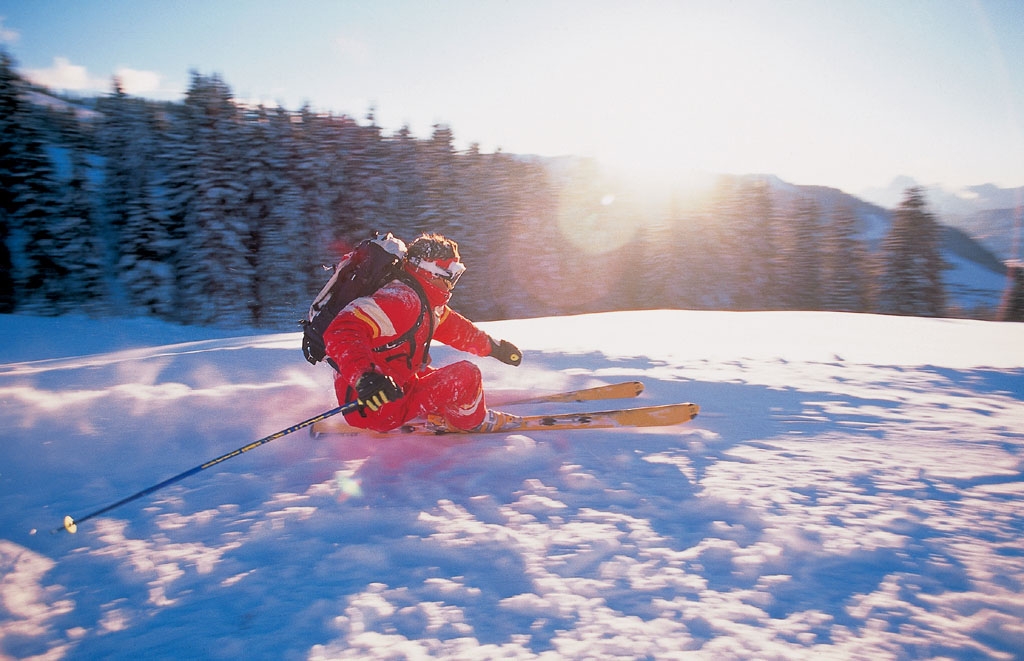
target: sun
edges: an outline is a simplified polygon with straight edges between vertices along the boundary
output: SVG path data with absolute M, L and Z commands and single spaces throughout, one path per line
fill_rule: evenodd
M 824 65 L 810 61 L 794 46 L 774 39 L 752 18 L 739 22 L 730 14 L 695 15 L 695 11 L 662 12 L 660 21 L 640 10 L 588 33 L 587 40 L 564 45 L 564 50 L 573 55 L 551 64 L 553 74 L 542 90 L 545 106 L 558 111 L 537 120 L 550 123 L 545 136 L 553 138 L 562 152 L 593 157 L 617 174 L 639 182 L 688 187 L 699 185 L 703 173 L 808 172 L 808 161 L 821 161 L 819 143 L 831 137 L 831 101 L 822 100 L 833 92 Z M 809 133 L 821 139 L 796 143 L 795 137 Z M 816 81 L 811 94 L 807 87 L 807 79 Z

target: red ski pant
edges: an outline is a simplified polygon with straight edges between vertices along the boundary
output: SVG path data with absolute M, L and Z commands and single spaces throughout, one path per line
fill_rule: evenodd
M 478 426 L 486 416 L 486 406 L 482 386 L 482 379 L 479 367 L 468 361 L 462 361 L 436 369 L 430 369 L 417 375 L 409 382 L 403 385 L 403 397 L 386 404 L 376 411 L 365 409 L 345 415 L 346 421 L 353 426 L 376 431 L 390 431 L 410 420 L 430 414 L 442 415 L 450 425 L 459 429 L 468 430 Z M 354 390 L 337 378 L 335 384 L 338 401 L 343 404 L 356 398 Z

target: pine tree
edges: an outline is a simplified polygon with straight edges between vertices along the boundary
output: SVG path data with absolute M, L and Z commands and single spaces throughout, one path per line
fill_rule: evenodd
M 461 219 L 456 202 L 457 186 L 453 133 L 449 127 L 437 123 L 433 128 L 433 135 L 421 147 L 420 173 L 423 183 L 424 193 L 416 221 L 417 225 L 425 231 L 437 232 L 453 237 L 460 236 Z
M 730 177 L 721 177 L 716 187 L 713 211 L 716 223 L 716 236 L 720 249 L 717 271 L 722 280 L 723 307 L 745 310 L 772 309 L 780 306 L 779 289 L 778 285 L 781 269 L 780 263 L 781 257 L 777 247 L 777 218 L 768 181 L 757 179 L 737 179 Z
M 494 272 L 506 272 L 509 266 L 503 250 L 488 250 L 488 247 L 501 246 L 501 241 L 495 230 L 509 217 L 496 195 L 498 181 L 492 175 L 488 157 L 479 153 L 478 145 L 473 145 L 466 153 L 457 155 L 455 162 L 455 178 L 459 182 L 458 195 L 458 205 L 465 224 L 454 237 L 460 243 L 460 251 L 463 261 L 472 268 L 473 273 L 461 282 L 460 290 L 454 304 L 462 311 L 477 319 L 494 319 L 501 315 L 497 310 L 501 296 L 500 290 L 494 291 L 497 296 L 488 297 L 485 290 L 478 286 L 488 279 L 487 274 Z
M 784 256 L 780 247 L 780 220 L 774 193 L 770 181 L 763 178 L 749 187 L 750 202 L 748 206 L 751 210 L 751 240 L 749 244 L 751 258 L 749 265 L 754 284 L 752 291 L 754 298 L 748 304 L 749 309 L 777 309 L 782 307 L 783 297 L 780 280 L 784 267 Z
M 14 70 L 13 61 L 5 51 L 0 50 L 0 314 L 14 312 L 16 305 L 16 288 L 11 243 L 13 237 L 14 215 L 17 209 L 15 188 L 18 178 L 18 156 L 21 147 L 18 126 L 21 102 L 19 97 L 21 82 Z
M 45 155 L 41 144 L 30 144 L 32 156 L 22 161 L 26 175 L 16 188 L 18 208 L 15 215 L 16 221 L 25 239 L 21 300 L 18 310 L 32 314 L 53 315 L 60 313 L 60 309 L 55 303 L 61 299 L 61 281 L 67 274 L 61 263 L 59 248 L 60 221 L 57 188 L 51 162 Z
M 189 223 L 194 216 L 197 192 L 195 185 L 198 146 L 195 140 L 190 117 L 190 109 L 183 104 L 175 104 L 164 108 L 160 114 L 161 120 L 154 125 L 156 132 L 157 165 L 151 190 L 151 200 L 166 231 L 170 251 L 169 262 L 175 312 L 171 318 L 181 322 L 191 321 L 185 301 L 186 296 L 187 266 L 190 261 L 187 251 L 187 238 L 191 231 Z
M 103 302 L 107 294 L 104 282 L 104 256 L 102 243 L 96 226 L 92 192 L 89 185 L 87 156 L 81 146 L 72 146 L 71 151 L 71 177 L 65 187 L 65 198 L 61 208 L 61 215 L 54 232 L 55 249 L 60 275 L 54 278 L 59 286 L 57 310 L 61 312 L 86 311 L 95 312 L 104 310 Z
M 317 202 L 319 223 L 309 225 L 307 231 L 316 245 L 322 245 L 326 250 L 314 254 L 323 263 L 333 263 L 339 256 L 337 241 L 341 239 L 345 244 L 355 243 L 376 231 L 398 231 L 401 225 L 401 218 L 395 214 L 396 181 L 389 163 L 389 150 L 377 126 L 361 127 L 350 117 L 329 115 L 314 123 L 316 130 L 310 137 L 321 152 L 320 165 L 315 172 L 318 188 L 321 192 Z M 355 187 L 366 193 L 359 196 L 358 210 L 354 211 L 349 205 Z M 366 175 L 366 179 L 361 181 L 356 171 Z M 365 160 L 353 158 L 357 151 Z M 366 170 L 358 170 L 361 165 L 367 165 Z
M 291 222 L 297 223 L 290 232 L 291 241 L 301 252 L 293 274 L 304 291 L 302 298 L 306 304 L 324 284 L 324 267 L 333 265 L 341 255 L 370 233 L 370 229 L 358 230 L 364 226 L 363 215 L 374 214 L 364 208 L 361 193 L 364 185 L 371 188 L 376 184 L 369 181 L 360 182 L 352 154 L 358 150 L 359 137 L 347 119 L 316 115 L 307 106 L 294 117 L 295 129 L 285 143 L 289 174 L 286 192 Z M 365 206 L 374 207 L 372 200 Z
M 823 279 L 825 283 L 823 298 L 823 306 L 825 310 L 856 312 L 868 311 L 870 286 L 865 276 L 867 265 L 866 252 L 862 242 L 857 238 L 858 228 L 858 219 L 849 204 L 843 204 L 833 211 L 830 222 L 826 225 L 825 247 L 823 259 Z
M 142 166 L 132 143 L 135 132 L 133 113 L 135 106 L 125 93 L 119 79 L 115 77 L 112 82 L 112 90 L 109 97 L 99 102 L 98 109 L 103 118 L 100 133 L 101 154 L 104 162 L 103 191 L 104 210 L 107 223 L 111 230 L 109 243 L 114 251 L 112 261 L 117 262 L 119 241 L 118 231 L 126 222 L 128 203 L 142 187 L 137 178 L 138 166 Z
M 19 97 L 26 83 L 13 71 L 13 61 L 4 53 L 0 53 L 0 97 L 4 112 L 0 125 L 0 233 L 4 246 L 0 251 L 0 264 L 11 262 L 0 282 L 0 304 L 9 311 L 13 309 L 36 314 L 54 314 L 53 302 L 59 299 L 59 257 L 56 253 L 55 235 L 59 221 L 60 198 L 53 164 L 46 152 L 44 141 L 44 116 L 31 105 L 22 103 Z
M 357 240 L 370 236 L 373 232 L 392 227 L 392 220 L 387 213 L 388 196 L 386 159 L 387 147 L 371 111 L 367 119 L 370 123 L 366 126 L 356 125 L 344 131 L 344 140 L 346 147 L 343 168 L 347 176 L 344 208 L 345 214 L 337 219 L 335 232 Z
M 413 239 L 423 231 L 419 223 L 419 213 L 426 203 L 425 198 L 426 194 L 424 172 L 425 150 L 422 144 L 412 133 L 407 124 L 392 136 L 383 139 L 380 152 L 382 163 L 379 173 L 381 184 L 385 192 L 383 199 L 383 212 L 390 220 L 386 228 L 405 239 Z
M 1000 304 L 997 315 L 998 321 L 1024 322 L 1024 262 L 1018 261 L 1013 261 L 1007 264 L 1007 283 Z
M 194 176 L 195 199 L 184 222 L 188 232 L 184 242 L 188 257 L 181 263 L 184 305 L 193 321 L 203 324 L 226 323 L 240 326 L 251 322 L 250 305 L 253 270 L 247 254 L 247 242 L 251 233 L 245 213 L 245 192 L 242 180 L 237 110 L 228 87 L 216 76 L 206 78 L 195 73 L 186 98 L 188 133 L 196 145 Z
M 820 212 L 818 205 L 810 197 L 796 201 L 796 208 L 787 229 L 783 271 L 784 275 L 780 288 L 780 299 L 784 308 L 794 310 L 819 310 L 822 306 L 822 236 Z
M 116 275 L 113 281 L 117 286 L 117 306 L 123 313 L 155 316 L 167 319 L 180 318 L 177 302 L 175 269 L 178 245 L 170 229 L 171 217 L 163 195 L 167 190 L 163 185 L 165 175 L 160 169 L 165 159 L 156 111 L 143 99 L 128 97 L 115 77 L 110 96 L 102 100 L 100 106 L 104 119 L 100 132 L 104 159 L 104 225 L 101 230 L 108 243 L 107 259 Z
M 945 265 L 941 255 L 939 227 L 933 216 L 927 211 L 922 189 L 915 187 L 907 190 L 904 199 L 894 214 L 891 227 L 882 243 L 881 264 L 878 287 L 878 306 L 880 311 L 893 314 L 924 316 L 942 316 L 945 310 L 945 293 L 941 275 Z
M 304 314 L 308 296 L 306 280 L 300 276 L 306 268 L 310 250 L 306 242 L 304 220 L 299 211 L 299 195 L 291 176 L 291 148 L 288 142 L 293 139 L 293 127 L 289 115 L 280 108 L 272 112 L 261 107 L 254 111 L 245 126 L 244 155 L 242 161 L 246 198 L 245 204 L 250 232 L 247 244 L 247 254 L 253 273 L 250 313 L 256 326 L 292 323 Z
M 476 258 L 470 251 L 472 275 L 468 272 L 464 279 L 466 286 L 474 291 L 476 299 L 485 301 L 481 318 L 502 319 L 548 314 L 557 309 L 561 294 L 562 265 L 556 256 L 564 253 L 565 238 L 550 220 L 556 215 L 557 199 L 549 170 L 541 164 L 529 162 L 499 152 L 485 157 L 495 200 L 494 207 L 502 212 L 498 214 L 485 216 L 485 229 L 474 234 L 475 239 L 464 249 L 475 250 L 477 255 L 486 254 L 486 260 L 479 269 L 474 266 Z M 457 304 L 461 307 L 463 298 L 460 291 Z M 476 316 L 476 312 L 466 308 L 466 312 Z
M 104 159 L 104 172 L 103 183 L 105 216 L 114 252 L 111 257 L 116 262 L 120 255 L 118 246 L 122 243 L 119 234 L 122 228 L 133 222 L 131 213 L 138 212 L 140 199 L 152 184 L 155 177 L 155 169 L 159 153 L 152 109 L 144 99 L 129 97 L 124 91 L 119 79 L 114 77 L 111 94 L 99 102 L 98 107 L 103 116 L 103 122 L 100 128 L 101 154 Z
M 637 270 L 631 276 L 645 293 L 642 307 L 686 307 L 685 303 L 673 301 L 673 295 L 680 283 L 675 280 L 675 271 L 673 267 L 678 253 L 676 244 L 680 234 L 674 227 L 682 212 L 670 203 L 663 208 L 650 211 L 653 217 L 649 225 L 640 232 L 636 242 L 638 254 L 642 254 L 651 267 Z
M 179 319 L 174 268 L 176 253 L 178 246 L 171 236 L 168 228 L 169 224 L 165 211 L 161 208 L 150 184 L 135 192 L 124 208 L 126 223 L 119 229 L 120 255 L 117 265 L 117 274 L 123 290 L 128 312 L 134 315 L 154 316 L 165 319 Z

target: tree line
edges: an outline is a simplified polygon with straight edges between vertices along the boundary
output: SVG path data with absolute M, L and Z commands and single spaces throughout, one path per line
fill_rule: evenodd
M 390 231 L 408 241 L 427 230 L 456 238 L 469 269 L 452 304 L 477 320 L 648 308 L 845 310 L 936 316 L 946 314 L 938 227 L 919 190 L 908 190 L 883 241 L 874 246 L 863 239 L 863 221 L 850 205 L 822 209 L 815 197 L 781 190 L 759 177 L 722 177 L 712 193 L 696 201 L 673 197 L 658 204 L 609 180 L 590 160 L 538 158 L 455 148 L 452 129 L 437 124 L 428 138 L 417 138 L 406 128 L 387 136 L 370 115 L 361 122 L 345 115 L 241 106 L 221 78 L 194 73 L 183 102 L 159 103 L 126 95 L 116 80 L 106 96 L 49 107 L 38 100 L 52 98 L 20 78 L 9 55 L 0 53 L 0 312 L 49 315 L 78 312 L 94 315 L 151 316 L 182 323 L 290 329 L 328 277 L 322 266 L 335 263 L 346 248 L 377 230 Z

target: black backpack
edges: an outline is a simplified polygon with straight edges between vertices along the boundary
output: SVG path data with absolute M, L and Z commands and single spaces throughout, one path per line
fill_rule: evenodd
M 359 298 L 371 295 L 394 279 L 408 283 L 419 295 L 421 302 L 421 313 L 416 323 L 408 332 L 377 351 L 389 351 L 405 342 L 412 343 L 416 332 L 428 314 L 429 307 L 421 287 L 405 273 L 403 267 L 406 257 L 406 247 L 403 241 L 388 233 L 363 241 L 343 258 L 334 269 L 334 273 L 312 303 L 307 318 L 300 322 L 303 329 L 303 352 L 307 361 L 314 365 L 325 359 L 333 368 L 338 369 L 332 360 L 326 357 L 326 350 L 323 334 L 334 319 L 348 304 Z

